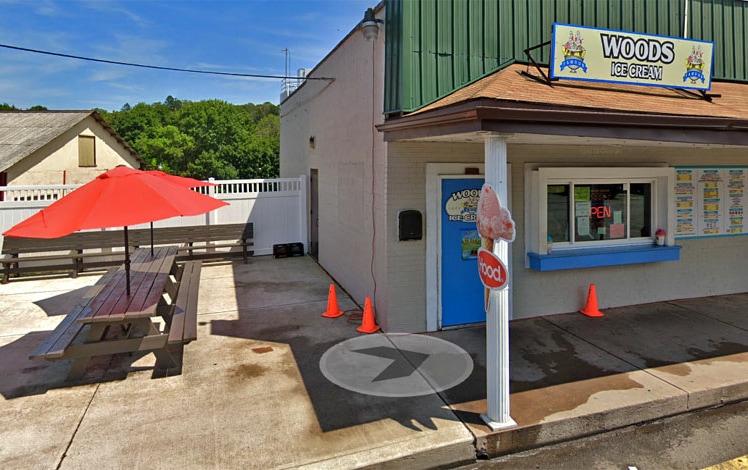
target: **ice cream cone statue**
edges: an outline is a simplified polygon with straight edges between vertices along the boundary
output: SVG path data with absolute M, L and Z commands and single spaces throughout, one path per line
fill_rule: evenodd
M 516 234 L 515 224 L 511 217 L 510 211 L 506 208 L 501 206 L 501 202 L 496 192 L 491 184 L 485 183 L 481 190 L 481 194 L 477 209 L 477 228 L 480 235 L 481 235 L 482 247 L 487 250 L 493 252 L 495 242 L 499 240 L 505 240 L 508 242 L 513 242 Z M 490 298 L 490 289 L 486 288 L 484 296 L 485 307 L 487 311 Z

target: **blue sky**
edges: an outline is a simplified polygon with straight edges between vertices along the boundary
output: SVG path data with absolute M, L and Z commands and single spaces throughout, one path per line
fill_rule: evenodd
M 367 8 L 376 6 L 379 0 L 0 0 L 0 44 L 85 57 L 174 68 L 204 70 L 245 74 L 285 75 L 285 48 L 289 48 L 291 76 L 300 68 L 312 68 L 358 24 Z M 220 99 L 235 104 L 272 102 L 278 105 L 281 85 L 279 80 L 181 73 L 98 63 L 20 51 L 0 47 L 0 101 L 24 109 L 37 105 L 63 110 L 100 108 L 111 111 L 120 109 L 125 104 L 162 102 L 169 95 L 182 100 Z

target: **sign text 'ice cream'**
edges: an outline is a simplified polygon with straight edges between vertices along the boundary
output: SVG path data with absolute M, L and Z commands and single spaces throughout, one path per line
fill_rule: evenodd
M 553 28 L 550 70 L 552 78 L 623 83 L 637 85 L 692 89 L 706 91 L 711 88 L 714 43 L 701 40 L 660 36 L 556 23 Z

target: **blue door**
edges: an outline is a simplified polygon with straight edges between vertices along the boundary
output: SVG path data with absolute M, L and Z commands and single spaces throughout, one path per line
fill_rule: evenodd
M 476 226 L 476 212 L 481 188 L 484 182 L 482 178 L 452 178 L 441 180 L 441 281 L 440 285 L 441 301 L 441 323 L 443 327 L 480 322 L 484 322 L 486 318 L 484 307 L 484 288 L 479 278 L 477 264 L 477 252 L 481 242 Z

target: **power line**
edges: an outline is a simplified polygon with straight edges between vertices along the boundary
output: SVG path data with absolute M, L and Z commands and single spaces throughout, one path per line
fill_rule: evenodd
M 302 77 L 273 75 L 251 74 L 199 70 L 178 68 L 141 64 L 117 61 L 79 56 L 41 50 L 27 48 L 3 44 L 0 44 L 0 47 L 15 50 L 21 51 L 74 59 L 102 63 L 143 68 L 180 72 L 203 74 L 241 77 L 256 78 L 279 79 L 297 79 L 302 78 L 305 80 L 318 80 L 333 81 L 333 78 L 325 77 Z

